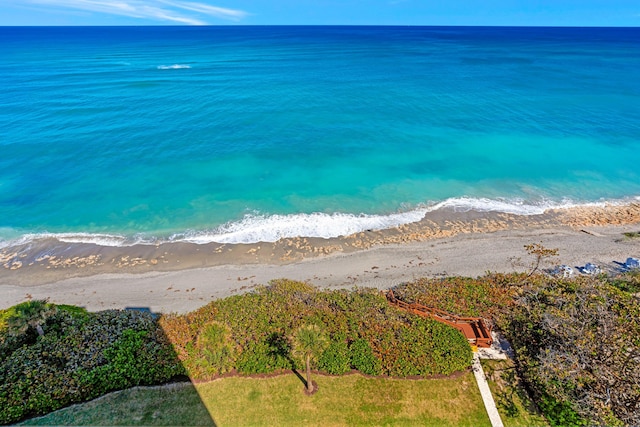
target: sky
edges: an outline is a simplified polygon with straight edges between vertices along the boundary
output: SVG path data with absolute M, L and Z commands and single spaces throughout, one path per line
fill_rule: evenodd
M 19 25 L 218 25 L 445 25 L 544 26 L 640 26 L 640 0 L 0 0 L 0 26 Z

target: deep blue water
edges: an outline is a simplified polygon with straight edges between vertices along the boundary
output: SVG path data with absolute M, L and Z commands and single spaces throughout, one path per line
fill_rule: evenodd
M 273 240 L 284 235 L 337 235 L 369 228 L 381 228 L 419 219 L 427 209 L 442 203 L 461 207 L 534 213 L 547 206 L 637 198 L 640 194 L 640 28 L 341 27 L 0 27 L 0 242 L 38 233 L 64 233 L 91 240 L 93 234 L 117 235 L 132 240 L 163 238 L 228 241 Z

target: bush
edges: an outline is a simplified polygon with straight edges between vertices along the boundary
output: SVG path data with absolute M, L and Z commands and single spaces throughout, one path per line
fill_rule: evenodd
M 543 412 L 546 414 L 551 426 L 556 427 L 577 427 L 587 425 L 589 424 L 575 412 L 568 402 L 559 402 L 553 397 L 547 394 L 543 394 L 539 400 L 539 405 Z
M 579 277 L 575 279 L 555 279 L 536 275 L 525 283 L 515 306 L 504 315 L 500 325 L 515 350 L 518 370 L 537 403 L 553 425 L 636 425 L 640 424 L 640 357 L 640 302 L 626 291 L 620 291 L 620 278 L 592 277 Z
M 34 343 L 40 334 L 44 333 L 44 327 L 48 319 L 57 313 L 57 308 L 45 300 L 34 300 L 21 303 L 1 312 L 0 315 L 0 360 L 4 359 L 13 351 L 21 346 Z
M 640 269 L 635 269 L 619 275 L 611 279 L 611 284 L 615 287 L 625 292 L 634 293 L 640 292 Z
M 151 315 L 137 312 L 114 310 L 96 313 L 83 313 L 77 310 L 57 309 L 53 306 L 50 314 L 42 325 L 45 334 L 30 341 L 20 340 L 25 336 L 31 336 L 32 327 L 20 327 L 21 335 L 14 329 L 0 345 L 0 354 L 4 355 L 0 361 L 0 423 L 11 423 L 28 416 L 43 414 L 75 402 L 80 402 L 97 397 L 107 392 L 136 385 L 163 383 L 184 372 L 171 347 Z
M 472 360 L 472 352 L 467 340 L 462 333 L 453 328 L 429 319 L 412 316 L 407 325 L 399 330 L 395 345 L 389 341 L 391 365 L 388 370 L 388 374 L 396 376 L 449 374 L 464 369 L 470 365 Z
M 514 284 L 523 279 L 523 275 L 492 274 L 481 278 L 449 277 L 438 279 L 425 278 L 406 283 L 394 288 L 394 292 L 398 298 L 408 302 L 417 302 L 427 306 L 437 308 L 462 316 L 481 316 L 487 318 L 495 317 L 502 309 L 513 304 L 513 298 L 517 295 L 518 287 Z
M 231 337 L 231 331 L 227 326 L 218 322 L 210 322 L 204 326 L 198 335 L 195 348 L 192 359 L 196 360 L 194 374 L 204 377 L 222 374 L 230 372 L 235 366 L 236 353 L 235 344 Z
M 332 341 L 320 357 L 318 361 L 318 369 L 333 375 L 340 375 L 348 372 L 351 368 L 351 363 L 349 349 L 345 341 L 344 340 Z
M 354 368 L 367 375 L 380 375 L 382 371 L 380 360 L 376 358 L 368 342 L 363 339 L 358 339 L 352 343 L 350 347 L 351 359 L 351 363 Z
M 232 367 L 227 363 L 214 368 L 218 356 L 233 362 L 235 369 L 244 374 L 260 374 L 282 369 L 301 368 L 291 359 L 288 337 L 303 324 L 316 324 L 329 339 L 328 348 L 320 355 L 317 366 L 323 372 L 338 374 L 346 372 L 352 367 L 372 375 L 386 374 L 396 376 L 446 374 L 469 367 L 471 359 L 469 347 L 465 339 L 455 330 L 447 326 L 408 315 L 389 305 L 384 297 L 377 290 L 363 289 L 352 291 L 319 291 L 307 284 L 282 279 L 254 292 L 215 301 L 195 312 L 184 316 L 163 316 L 161 323 L 173 340 L 176 350 L 194 380 L 204 380 L 228 371 Z M 211 324 L 224 325 L 228 330 L 226 350 L 205 354 L 203 347 L 204 328 Z M 347 348 L 350 342 L 357 342 L 351 351 Z
M 467 368 L 471 362 L 469 346 L 459 332 L 447 326 L 406 314 L 391 306 L 378 291 L 372 289 L 320 291 L 307 284 L 283 279 L 250 293 L 214 301 L 198 310 L 184 315 L 165 315 L 156 320 L 148 313 L 111 310 L 92 314 L 72 306 L 36 305 L 2 313 L 0 319 L 10 325 L 0 332 L 0 422 L 13 422 L 27 416 L 41 414 L 72 403 L 90 399 L 111 391 L 136 385 L 161 383 L 187 371 L 192 380 L 205 380 L 236 370 L 243 374 L 263 374 L 280 370 L 302 368 L 292 359 L 290 337 L 305 324 L 316 325 L 329 340 L 327 347 L 319 352 L 318 366 L 321 371 L 332 374 L 342 374 L 353 368 L 369 375 L 414 375 L 447 374 Z M 20 322 L 10 323 L 18 311 L 24 314 Z M 40 326 L 45 335 L 41 335 L 34 325 Z
M 16 311 L 15 306 L 7 309 L 4 309 L 0 310 L 0 338 L 5 334 L 8 328 L 9 324 L 9 319 L 15 316 L 16 315 Z
M 275 368 L 272 363 L 272 359 L 269 346 L 265 343 L 257 343 L 249 346 L 241 353 L 236 363 L 238 372 L 245 374 L 260 374 L 273 372 Z

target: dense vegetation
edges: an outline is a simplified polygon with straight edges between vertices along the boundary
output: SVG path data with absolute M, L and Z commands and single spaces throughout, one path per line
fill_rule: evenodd
M 190 377 L 197 380 L 204 380 L 235 370 L 242 374 L 264 374 L 286 369 L 302 369 L 305 365 L 303 357 L 296 357 L 293 346 L 295 333 L 307 325 L 317 325 L 329 342 L 318 355 L 316 367 L 319 371 L 331 374 L 342 374 L 354 368 L 366 374 L 398 376 L 448 374 L 467 368 L 471 360 L 471 353 L 464 337 L 454 329 L 433 321 L 406 314 L 390 306 L 379 292 L 372 289 L 320 291 L 307 284 L 286 280 L 278 280 L 255 292 L 215 301 L 186 316 L 171 315 L 162 317 L 160 324 L 173 344 Z
M 561 426 L 582 425 L 640 425 L 640 313 L 640 302 L 636 293 L 640 286 L 640 272 L 630 272 L 611 278 L 604 276 L 582 276 L 570 279 L 538 274 L 491 274 L 478 279 L 460 278 L 424 279 L 400 286 L 395 292 L 398 297 L 462 314 L 490 316 L 514 347 L 518 372 L 535 401 L 552 424 Z
M 517 305 L 502 326 L 514 345 L 524 379 L 534 392 L 535 399 L 556 425 L 598 424 L 603 425 L 640 425 L 640 305 L 637 298 L 616 288 L 612 282 L 595 278 L 581 278 L 576 280 L 532 283 L 522 289 Z
M 111 310 L 95 313 L 89 313 L 76 307 L 58 306 L 40 301 L 29 301 L 4 311 L 0 315 L 0 423 L 10 423 L 31 415 L 46 413 L 72 403 L 91 399 L 111 391 L 138 385 L 163 383 L 184 372 L 170 344 L 152 316 L 147 313 Z
M 353 369 L 369 375 L 412 376 L 447 375 L 467 368 L 471 361 L 471 352 L 465 338 L 454 329 L 433 321 L 406 314 L 387 304 L 386 299 L 375 290 L 335 291 L 320 291 L 306 284 L 280 279 L 255 292 L 215 301 L 188 315 L 166 315 L 156 320 L 149 314 L 130 311 L 111 311 L 88 313 L 80 309 L 33 301 L 21 304 L 0 314 L 0 422 L 9 423 L 31 415 L 40 414 L 111 391 L 136 385 L 166 382 L 177 375 L 187 373 L 192 380 L 200 381 L 231 373 L 243 375 L 260 374 L 304 369 L 307 361 L 315 362 L 314 369 L 329 374 L 342 374 Z M 317 332 L 324 343 L 311 352 L 299 351 L 301 332 L 310 328 Z
M 282 279 L 253 292 L 215 301 L 187 315 L 166 315 L 156 319 L 149 314 L 127 311 L 89 313 L 76 307 L 56 306 L 39 301 L 28 302 L 0 312 L 0 422 L 7 423 L 133 385 L 161 383 L 185 372 L 192 380 L 207 380 L 223 375 L 254 375 L 304 369 L 308 361 L 316 371 L 336 375 L 355 369 L 367 375 L 403 377 L 447 374 L 468 368 L 472 354 L 463 336 L 453 328 L 400 311 L 388 304 L 379 292 L 369 289 L 320 291 L 307 284 Z M 406 301 L 415 301 L 462 315 L 489 316 L 514 347 L 517 374 L 552 425 L 640 425 L 640 303 L 636 293 L 640 286 L 640 272 L 612 276 L 587 276 L 558 278 L 542 274 L 490 274 L 479 279 L 463 278 L 423 279 L 395 287 L 396 296 Z M 314 345 L 303 335 L 312 330 Z

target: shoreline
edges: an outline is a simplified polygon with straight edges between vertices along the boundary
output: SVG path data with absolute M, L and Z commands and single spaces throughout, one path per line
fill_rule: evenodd
M 116 247 L 82 243 L 64 243 L 51 240 L 0 250 L 0 310 L 30 298 L 49 298 L 53 302 L 80 305 L 92 310 L 132 307 L 147 307 L 160 312 L 193 310 L 214 299 L 244 292 L 275 278 L 286 278 L 309 282 L 317 287 L 347 288 L 362 286 L 385 288 L 420 277 L 436 277 L 449 275 L 480 276 L 487 272 L 511 272 L 523 269 L 512 262 L 514 257 L 526 260 L 525 244 L 541 243 L 546 247 L 559 249 L 558 263 L 578 267 L 592 261 L 611 273 L 628 257 L 640 257 L 640 239 L 626 239 L 622 233 L 640 231 L 640 204 L 619 205 L 548 210 L 544 214 L 527 216 L 492 212 L 456 212 L 451 209 L 442 209 L 430 212 L 418 222 L 380 231 L 367 231 L 340 238 L 290 238 L 271 243 L 239 244 L 220 244 L 170 243 Z

